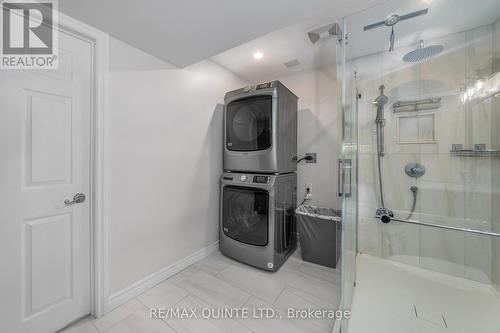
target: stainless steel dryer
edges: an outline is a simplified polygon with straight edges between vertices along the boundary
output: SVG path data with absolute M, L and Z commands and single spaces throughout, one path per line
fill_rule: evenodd
M 269 271 L 277 271 L 296 248 L 296 225 L 295 216 L 297 175 L 293 173 L 281 175 L 271 175 L 240 173 L 223 173 L 221 180 L 221 203 L 219 248 L 223 254 L 236 260 Z
M 294 172 L 298 169 L 296 164 L 297 154 L 297 104 L 298 98 L 291 91 L 278 81 L 270 82 L 229 92 L 225 96 L 224 129 L 224 171 L 236 171 L 270 173 L 281 173 Z

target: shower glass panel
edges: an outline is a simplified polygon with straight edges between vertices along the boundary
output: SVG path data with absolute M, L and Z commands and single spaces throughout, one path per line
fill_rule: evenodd
M 355 242 L 348 243 L 351 236 L 344 237 L 343 305 L 351 308 L 352 318 L 342 322 L 342 332 L 436 332 L 442 330 L 457 332 L 497 332 L 500 325 L 500 224 L 500 1 L 484 0 L 479 3 L 466 0 L 393 0 L 344 18 L 344 29 L 348 42 L 344 47 L 339 72 L 343 73 L 344 159 L 351 159 L 351 174 L 356 175 L 351 197 L 344 196 L 344 230 L 354 233 Z M 381 85 L 388 100 L 381 111 L 374 102 L 381 94 Z M 426 14 L 398 21 L 393 14 L 401 16 L 427 9 Z M 363 27 L 383 21 L 377 28 L 367 29 Z M 383 129 L 383 135 L 378 134 L 376 119 Z M 378 154 L 382 142 L 384 150 L 379 163 Z M 348 270 L 354 260 L 356 269 Z M 392 33 L 394 48 L 390 52 Z M 488 233 L 479 234 L 469 230 Z

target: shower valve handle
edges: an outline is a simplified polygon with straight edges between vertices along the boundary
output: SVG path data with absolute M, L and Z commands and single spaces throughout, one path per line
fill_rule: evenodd
M 384 223 L 386 224 L 390 222 L 394 216 L 394 214 L 390 209 L 386 208 L 380 208 L 378 209 L 377 209 L 375 218 L 379 219 Z

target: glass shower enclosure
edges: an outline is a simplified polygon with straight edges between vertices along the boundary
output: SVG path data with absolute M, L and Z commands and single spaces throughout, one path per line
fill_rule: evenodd
M 344 18 L 342 22 L 343 37 L 338 68 L 342 81 L 343 155 L 341 159 L 343 204 L 342 309 L 350 309 L 352 318 L 341 320 L 341 332 L 499 332 L 500 320 L 500 2 L 496 0 L 392 0 Z

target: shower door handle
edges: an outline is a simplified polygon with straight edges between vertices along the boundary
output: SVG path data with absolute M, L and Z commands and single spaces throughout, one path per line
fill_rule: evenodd
M 350 159 L 345 159 L 343 163 L 343 171 L 344 177 L 348 177 L 348 192 L 345 191 L 345 189 L 344 189 L 344 193 L 346 197 L 351 197 L 352 189 L 352 160 Z M 346 176 L 346 174 L 348 171 L 348 176 Z
M 338 188 L 337 186 L 338 192 L 338 196 L 341 197 L 343 193 L 343 160 L 339 158 L 338 163 L 337 182 Z
M 352 159 L 338 159 L 338 173 L 337 177 L 338 187 L 338 196 L 341 197 L 345 194 L 345 197 L 350 197 L 352 189 Z M 345 191 L 345 184 L 347 178 L 348 180 L 348 192 Z M 348 171 L 348 177 L 346 174 Z

